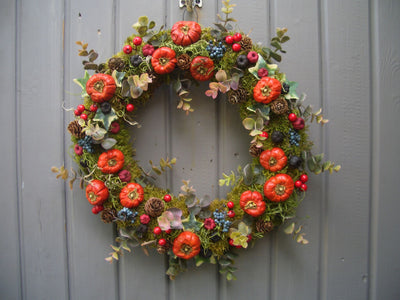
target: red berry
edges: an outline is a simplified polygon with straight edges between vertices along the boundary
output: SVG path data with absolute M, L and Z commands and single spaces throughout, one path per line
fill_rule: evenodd
M 252 235 L 250 234 L 246 237 L 248 237 L 247 242 L 250 242 L 252 239 Z
M 236 43 L 232 45 L 232 50 L 235 52 L 239 52 L 241 49 L 241 45 Z
M 142 38 L 140 37 L 135 37 L 133 40 L 134 45 L 138 46 L 142 44 Z
M 158 240 L 158 244 L 161 246 L 165 246 L 167 242 L 166 239 L 162 238 Z
M 263 77 L 267 77 L 269 72 L 268 71 L 268 70 L 264 68 L 260 68 L 257 73 L 258 77 L 263 78 Z
M 84 112 L 85 108 L 86 107 L 82 104 L 81 104 L 77 106 L 77 109 L 80 113 Z
M 304 191 L 307 191 L 308 188 L 306 184 L 304 183 L 303 183 L 300 188 Z
M 300 177 L 300 180 L 304 183 L 306 183 L 308 180 L 308 176 L 306 174 L 302 174 Z
M 172 231 L 173 230 L 169 229 L 165 231 L 166 234 L 170 234 Z
M 74 113 L 77 117 L 78 116 L 82 113 L 77 109 L 75 111 L 74 109 Z
M 96 112 L 98 108 L 96 104 L 92 104 L 90 107 L 90 111 L 92 112 Z
M 263 137 L 268 138 L 268 136 L 269 136 L 267 132 L 265 132 L 265 131 L 261 133 L 260 136 Z
M 146 214 L 144 214 L 140 216 L 140 223 L 143 224 L 148 224 L 150 221 L 150 217 Z
M 81 119 L 86 120 L 87 120 L 88 117 L 87 114 L 81 114 L 80 117 Z
M 170 202 L 172 199 L 172 197 L 168 194 L 167 193 L 164 197 L 164 201 L 166 202 Z
M 123 48 L 123 52 L 126 54 L 130 54 L 132 51 L 132 46 L 128 45 L 125 45 Z
M 92 212 L 93 214 L 97 214 L 103 210 L 103 208 L 104 210 L 103 205 L 96 205 L 92 207 Z
M 234 203 L 231 201 L 230 200 L 227 204 L 227 206 L 230 210 L 231 209 L 234 207 Z
M 234 40 L 232 36 L 226 36 L 225 41 L 227 44 L 233 44 Z
M 239 33 L 235 33 L 233 37 L 233 40 L 236 42 L 240 42 L 242 39 L 242 35 Z
M 162 229 L 161 228 L 157 226 L 158 227 L 154 227 L 153 232 L 154 234 L 158 235 L 162 233 Z
M 232 246 L 236 246 L 233 244 L 233 240 L 231 239 L 229 239 L 229 245 Z
M 258 60 L 258 53 L 254 51 L 250 51 L 247 55 L 247 57 L 248 61 L 252 64 L 257 62 Z
M 297 120 L 297 115 L 293 113 L 290 113 L 288 117 L 289 121 L 294 122 Z
M 295 187 L 298 188 L 300 188 L 303 183 L 301 180 L 297 180 L 295 183 Z
M 118 133 L 120 130 L 120 126 L 118 122 L 114 121 L 111 124 L 110 128 L 110 132 L 114 134 Z
M 127 104 L 126 106 L 126 110 L 130 112 L 132 112 L 134 109 L 134 105 L 132 104 Z
M 229 210 L 227 214 L 229 218 L 233 218 L 235 216 L 235 212 L 232 210 L 230 210 L 230 212 Z

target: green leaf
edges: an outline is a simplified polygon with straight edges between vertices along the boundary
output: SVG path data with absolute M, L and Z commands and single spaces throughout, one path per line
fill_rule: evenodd
M 282 49 L 282 48 L 279 42 L 277 41 L 273 41 L 272 43 L 271 41 L 271 46 L 272 46 L 280 50 Z
M 119 72 L 116 70 L 114 70 L 112 74 L 112 78 L 113 77 L 115 81 L 117 86 L 120 87 L 122 86 L 122 80 L 124 79 L 125 73 L 126 72 Z
M 289 235 L 293 233 L 295 228 L 295 223 L 292 223 L 284 229 L 284 233 L 286 234 L 290 234 Z
M 289 100 L 290 99 L 299 99 L 298 95 L 297 95 L 296 91 L 298 84 L 297 82 L 291 81 L 287 81 L 287 83 L 289 86 L 289 91 L 285 96 L 285 98 Z
M 91 77 L 87 71 L 86 70 L 83 78 L 73 79 L 73 83 L 74 82 L 79 85 L 82 89 L 81 96 L 83 97 L 88 96 L 87 92 L 86 91 L 86 84 L 90 77 Z
M 281 62 L 281 55 L 280 55 L 275 52 L 272 52 L 271 50 L 270 56 L 275 60 L 278 62 Z
M 195 232 L 199 231 L 201 228 L 203 223 L 196 220 L 196 219 L 194 214 L 190 214 L 190 216 L 182 221 L 182 223 L 184 230 L 191 230 Z
M 290 40 L 290 37 L 288 36 L 283 36 L 281 39 L 281 43 L 284 43 Z
M 259 79 L 258 74 L 257 74 L 259 69 L 262 68 L 268 69 L 268 68 L 267 64 L 261 54 L 260 56 L 259 54 L 258 59 L 258 60 L 255 66 L 248 69 L 249 72 L 258 79 Z
M 220 266 L 224 268 L 225 267 L 229 266 L 231 263 L 231 261 L 226 259 L 222 259 L 224 258 L 221 259 L 218 261 Z
M 112 122 L 118 120 L 118 117 L 115 112 L 113 108 L 112 108 L 110 113 L 106 114 L 105 114 L 99 109 L 98 109 L 94 118 L 93 117 L 93 121 L 95 121 L 102 122 L 106 130 L 108 131 L 110 126 Z
M 148 25 L 149 29 L 153 29 L 155 27 L 156 23 L 154 21 L 150 21 L 149 26 Z
M 244 127 L 248 130 L 252 130 L 254 128 L 255 124 L 256 123 L 254 119 L 250 118 L 245 118 L 242 123 Z
M 147 16 L 140 16 L 138 20 L 138 23 L 142 26 L 147 26 L 149 22 L 149 20 Z

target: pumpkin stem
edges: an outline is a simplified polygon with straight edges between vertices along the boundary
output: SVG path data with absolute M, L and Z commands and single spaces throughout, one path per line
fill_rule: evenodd
M 136 189 L 132 191 L 130 193 L 129 191 L 128 198 L 131 200 L 133 200 L 139 197 L 138 196 Z
M 186 25 L 185 25 L 181 27 L 182 34 L 183 33 L 186 35 L 188 35 L 188 33 L 190 29 L 190 27 Z
M 277 161 L 275 157 L 271 157 L 269 160 L 269 165 L 272 166 L 276 165 Z
M 248 201 L 245 206 L 244 208 L 247 209 L 253 209 L 257 208 L 257 204 L 256 206 L 255 202 L 251 201 Z
M 102 93 L 103 91 L 104 86 L 105 86 L 103 81 L 100 80 L 96 82 L 93 86 L 94 89 L 98 92 Z
M 264 97 L 268 97 L 271 91 L 271 90 L 268 85 L 265 85 L 262 89 L 261 87 L 261 92 Z
M 94 192 L 90 192 L 89 195 L 88 195 L 91 202 L 95 202 L 97 197 L 95 193 Z
M 190 254 L 192 252 L 192 248 L 191 246 L 187 244 L 183 244 L 181 248 L 182 252 L 186 253 L 184 254 L 186 255 Z
M 116 165 L 117 165 L 117 161 L 114 159 L 110 159 L 110 161 L 109 159 L 107 163 L 108 165 L 108 166 L 112 167 Z
M 160 65 L 164 66 L 164 65 L 168 64 L 169 60 L 168 58 L 163 57 L 162 56 L 159 60 Z
M 275 193 L 280 196 L 284 194 L 286 189 L 287 188 L 283 185 L 277 184 L 279 185 L 276 185 L 275 189 Z

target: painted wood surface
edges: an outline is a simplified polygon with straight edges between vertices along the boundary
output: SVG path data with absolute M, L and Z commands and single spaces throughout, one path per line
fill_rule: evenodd
M 122 47 L 127 36 L 133 33 L 131 26 L 140 15 L 147 15 L 159 25 L 170 27 L 184 15 L 177 1 L 79 0 L 49 1 L 7 0 L 0 3 L 1 38 L 0 55 L 3 71 L 1 83 L 3 108 L 0 113 L 2 125 L 1 169 L 0 252 L 0 291 L 3 299 L 242 299 L 250 297 L 261 299 L 399 299 L 400 261 L 398 257 L 400 242 L 397 215 L 399 210 L 397 172 L 400 167 L 400 135 L 397 123 L 400 107 L 400 56 L 399 29 L 400 1 L 382 1 L 274 0 L 238 1 L 233 15 L 238 21 L 238 28 L 266 46 L 276 27 L 288 27 L 290 38 L 280 68 L 291 79 L 299 82 L 299 91 L 307 94 L 307 101 L 315 107 L 322 107 L 330 123 L 325 127 L 312 126 L 310 133 L 314 140 L 316 152 L 325 152 L 328 157 L 342 165 L 342 172 L 329 176 L 312 176 L 307 197 L 299 209 L 296 221 L 303 224 L 311 244 L 300 247 L 280 230 L 258 242 L 255 247 L 241 254 L 236 263 L 239 268 L 237 282 L 226 282 L 215 266 L 195 267 L 172 282 L 164 275 L 167 265 L 165 258 L 153 252 L 149 257 L 138 249 L 122 258 L 119 264 L 104 262 L 115 237 L 115 229 L 93 215 L 82 191 L 78 189 L 71 190 L 50 172 L 51 165 L 71 167 L 69 134 L 65 129 L 73 116 L 60 107 L 73 107 L 80 103 L 79 88 L 71 80 L 83 75 L 75 41 L 83 40 L 100 54 L 99 60 L 105 60 Z M 242 126 L 236 109 L 221 97 L 215 101 L 204 96 L 205 84 L 193 89 L 195 111 L 189 118 L 175 109 L 177 98 L 168 86 L 161 87 L 140 115 L 141 129 L 131 129 L 138 159 L 145 165 L 148 160 L 156 161 L 161 157 L 178 157 L 178 162 L 173 170 L 160 178 L 159 183 L 177 193 L 183 179 L 190 179 L 199 196 L 224 197 L 226 189 L 218 186 L 218 179 L 225 173 L 250 160 L 247 147 L 249 136 Z M 204 1 L 198 12 L 198 23 L 211 27 L 221 7 L 220 0 Z M 196 14 L 185 13 L 185 19 L 197 20 Z

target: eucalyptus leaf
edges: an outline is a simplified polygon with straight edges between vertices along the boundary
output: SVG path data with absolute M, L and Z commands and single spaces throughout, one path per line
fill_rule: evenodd
M 245 118 L 242 123 L 244 127 L 248 130 L 252 130 L 254 128 L 255 124 L 255 120 L 251 118 Z
M 249 72 L 258 79 L 261 79 L 258 76 L 258 70 L 262 68 L 268 69 L 267 64 L 264 59 L 262 55 L 259 55 L 258 58 L 257 62 L 255 66 L 248 69 Z
M 111 138 L 106 138 L 101 144 L 102 147 L 106 150 L 108 150 L 112 148 L 117 142 L 115 139 Z
M 153 29 L 155 27 L 156 23 L 154 21 L 150 21 L 149 26 L 148 25 L 149 29 Z

